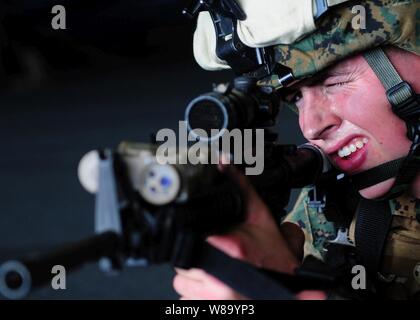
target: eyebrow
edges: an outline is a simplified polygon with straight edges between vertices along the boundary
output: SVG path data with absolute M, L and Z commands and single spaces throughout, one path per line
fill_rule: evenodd
M 353 71 L 354 73 L 354 69 L 352 69 L 348 67 L 341 67 L 343 68 L 331 69 L 326 71 L 327 76 L 339 76 L 351 74 Z
M 320 82 L 326 79 L 327 75 L 325 72 L 321 73 L 309 78 L 303 79 L 300 81 L 289 87 L 282 88 L 280 92 L 281 92 L 281 95 L 285 97 L 296 94 L 303 86 L 313 86 L 315 83 Z
M 286 101 L 290 96 L 294 96 L 300 90 L 302 86 L 312 86 L 317 83 L 322 83 L 327 79 L 331 77 L 336 77 L 345 76 L 351 74 L 354 70 L 347 66 L 342 66 L 338 67 L 334 66 L 336 67 L 331 67 L 324 70 L 318 74 L 312 77 L 303 80 L 295 84 L 290 87 L 282 88 L 280 94 Z
M 303 86 L 312 86 L 317 83 L 321 83 L 330 77 L 335 77 L 348 75 L 352 73 L 354 71 L 347 67 L 333 67 L 331 68 L 327 68 L 327 69 L 312 77 L 303 80 L 297 83 L 290 87 L 286 88 L 283 89 L 287 96 L 299 90 Z

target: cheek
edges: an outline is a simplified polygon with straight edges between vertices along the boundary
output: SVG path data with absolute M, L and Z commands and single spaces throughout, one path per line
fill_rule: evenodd
M 347 120 L 366 132 L 376 148 L 376 153 L 381 154 L 389 158 L 394 158 L 406 155 L 411 144 L 406 135 L 406 126 L 404 122 L 393 113 L 384 93 L 382 89 L 377 89 L 370 87 L 371 91 L 361 90 L 362 95 L 354 96 L 349 96 L 347 100 L 348 101 L 347 108 L 343 109 L 343 115 Z
M 390 156 L 390 157 L 395 158 L 403 156 L 407 154 L 411 144 L 409 140 L 406 135 L 406 126 L 404 122 L 393 114 L 387 118 L 388 119 L 378 123 L 370 132 L 380 148 Z

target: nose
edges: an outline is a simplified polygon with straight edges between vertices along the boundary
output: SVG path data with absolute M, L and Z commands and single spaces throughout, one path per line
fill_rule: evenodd
M 329 135 L 339 128 L 341 121 L 340 117 L 336 113 L 334 106 L 334 101 L 329 98 L 325 95 L 321 86 L 312 86 L 310 87 L 302 87 L 301 90 L 302 97 L 301 104 L 299 107 L 299 123 L 303 134 L 307 140 L 323 140 L 327 139 Z

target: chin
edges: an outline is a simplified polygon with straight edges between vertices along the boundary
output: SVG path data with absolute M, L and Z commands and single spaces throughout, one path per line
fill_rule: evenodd
M 387 193 L 392 187 L 396 179 L 395 178 L 391 178 L 389 179 L 384 181 L 380 183 L 364 189 L 358 191 L 363 198 L 368 199 L 376 199 L 381 197 Z

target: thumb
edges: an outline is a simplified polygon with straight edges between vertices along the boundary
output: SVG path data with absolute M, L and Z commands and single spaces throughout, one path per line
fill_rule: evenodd
M 232 258 L 241 259 L 246 259 L 245 255 L 243 242 L 240 236 L 235 232 L 230 233 L 232 234 L 222 235 L 217 235 L 211 236 L 207 238 L 207 242 L 216 248 L 222 251 Z

